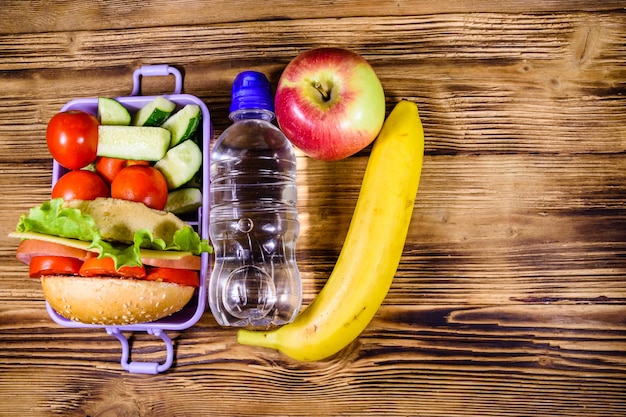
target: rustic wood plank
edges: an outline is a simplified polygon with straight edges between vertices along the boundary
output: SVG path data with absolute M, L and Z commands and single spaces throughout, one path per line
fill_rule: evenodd
M 443 153 L 466 152 L 565 152 L 575 144 L 574 152 L 620 152 L 624 150 L 626 139 L 623 131 L 615 131 L 614 125 L 624 125 L 624 81 L 626 72 L 621 64 L 626 48 L 619 31 L 626 23 L 625 14 L 530 15 L 513 21 L 506 15 L 477 16 L 467 25 L 464 14 L 381 19 L 372 31 L 371 19 L 343 19 L 334 24 L 336 31 L 347 34 L 341 45 L 365 54 L 379 72 L 391 106 L 397 99 L 404 97 L 418 101 L 429 138 L 427 151 Z M 328 43 L 332 38 L 322 21 L 311 20 L 303 34 L 300 22 L 257 22 L 190 29 L 186 27 L 111 31 L 107 35 L 91 32 L 38 34 L 0 37 L 0 43 L 11 44 L 19 40 L 33 49 L 7 50 L 0 58 L 0 71 L 6 70 L 11 76 L 0 81 L 8 96 L 22 97 L 35 89 L 37 96 L 49 105 L 31 110 L 21 101 L 24 112 L 35 116 L 43 128 L 46 120 L 71 98 L 104 94 L 113 96 L 129 94 L 132 87 L 129 74 L 144 62 L 137 56 L 151 56 L 151 63 L 175 62 L 186 70 L 186 90 L 206 100 L 214 111 L 217 134 L 228 123 L 227 112 L 229 86 L 237 72 L 253 65 L 269 74 L 275 84 L 281 70 L 304 43 L 309 47 Z M 358 45 L 381 44 L 400 29 L 409 41 L 370 51 Z M 162 48 L 164 41 L 185 52 L 185 57 L 173 56 Z M 270 54 L 262 47 L 281 37 L 283 45 Z M 26 54 L 36 58 L 42 67 L 23 64 Z M 164 81 L 161 92 L 171 88 L 171 82 Z M 512 130 L 507 127 L 519 124 L 526 128 Z M 246 57 L 233 63 L 229 56 Z M 112 79 L 104 88 L 100 79 Z M 79 62 L 72 58 L 76 53 L 83 57 Z M 13 68 L 25 68 L 24 72 L 14 73 Z M 456 65 L 441 65 L 451 59 Z M 596 20 L 603 20 L 602 27 L 595 24 Z M 438 98 L 426 102 L 423 97 Z M 137 36 L 143 40 L 138 46 Z
M 623 297 L 626 289 L 621 278 L 626 274 L 626 265 L 620 259 L 626 252 L 624 237 L 626 211 L 623 206 L 622 184 L 626 183 L 626 167 L 622 156 L 543 156 L 434 156 L 426 159 L 415 211 L 398 277 L 403 286 L 393 288 L 389 296 L 392 301 L 436 296 L 439 302 L 471 302 L 477 297 L 496 303 L 508 303 L 511 297 L 522 298 L 527 294 L 548 298 L 594 298 L 604 296 L 609 289 L 616 292 L 615 297 Z M 299 165 L 299 186 L 302 230 L 297 249 L 305 282 L 305 296 L 309 301 L 322 286 L 331 270 L 342 245 L 356 200 L 366 157 L 358 157 L 334 164 L 306 161 Z M 8 199 L 0 202 L 0 207 L 5 215 L 3 226 L 6 230 L 14 229 L 18 216 L 37 201 L 32 199 L 20 200 Z M 7 270 L 7 279 L 15 280 L 12 292 L 23 286 L 21 282 L 26 271 L 12 256 L 17 241 L 8 240 L 0 254 L 13 270 Z M 24 177 L 37 179 L 41 202 L 49 191 L 48 178 L 43 174 Z M 344 178 L 336 187 L 327 187 L 336 178 Z M 25 292 L 30 295 L 32 286 L 28 285 Z M 467 285 L 475 289 L 468 293 Z M 593 275 L 592 281 L 584 278 Z
M 101 413 L 107 410 L 145 415 L 159 411 L 162 415 L 194 413 L 197 398 L 212 398 L 211 412 L 221 415 L 232 413 L 231 404 L 237 404 L 237 414 L 256 415 L 259 401 L 278 415 L 325 415 L 332 414 L 361 415 L 366 412 L 400 414 L 405 410 L 422 409 L 433 415 L 466 415 L 467 397 L 472 399 L 471 409 L 493 415 L 519 415 L 535 410 L 542 415 L 567 409 L 574 415 L 584 409 L 589 413 L 601 415 L 618 415 L 624 405 L 623 382 L 614 372 L 624 372 L 624 323 L 618 318 L 626 312 L 623 306 L 585 305 L 587 321 L 580 321 L 580 308 L 572 306 L 501 307 L 445 308 L 423 305 L 418 307 L 384 308 L 360 340 L 333 360 L 305 365 L 295 363 L 267 350 L 252 349 L 252 355 L 233 343 L 232 330 L 215 331 L 211 337 L 203 336 L 207 319 L 194 329 L 179 336 L 177 372 L 154 377 L 119 374 L 114 368 L 116 342 L 102 338 L 94 331 L 70 331 L 47 329 L 46 334 L 56 334 L 44 350 L 29 348 L 42 343 L 34 328 L 29 336 L 10 337 L 12 349 L 25 353 L 21 358 L 39 371 L 25 373 L 18 367 L 6 367 L 4 375 L 16 385 L 3 387 L 0 395 L 18 394 L 14 387 L 27 383 L 49 388 L 38 394 L 39 404 L 28 404 L 30 412 L 72 415 Z M 78 345 L 95 352 L 91 366 L 75 364 L 64 342 L 68 338 Z M 61 383 L 64 390 L 53 392 L 46 381 Z M 602 402 L 593 397 L 601 392 L 603 396 L 616 398 L 614 402 Z M 90 385 L 89 392 L 83 384 L 94 377 L 105 383 Z M 155 396 L 154 387 L 165 383 L 169 387 Z M 149 344 L 137 353 L 150 355 L 152 348 Z M 62 369 L 72 365 L 72 376 L 65 376 Z M 247 363 L 245 367 L 237 366 L 233 359 Z M 571 390 L 572 382 L 580 386 L 578 390 Z M 589 325 L 597 329 L 591 333 L 586 331 Z M 493 407 L 495 401 L 506 408 Z M 306 410 L 296 405 L 307 404 Z
M 419 2 L 382 0 L 375 3 L 367 0 L 346 0 L 327 2 L 307 3 L 291 0 L 275 0 L 269 8 L 251 0 L 238 1 L 236 12 L 220 3 L 216 4 L 186 0 L 158 1 L 135 3 L 119 0 L 84 3 L 65 0 L 55 2 L 54 8 L 45 1 L 33 1 L 26 3 L 16 0 L 6 0 L 3 5 L 3 14 L 0 18 L 0 25 L 5 33 L 19 33 L 136 28 L 140 27 L 209 24 L 256 21 L 277 21 L 326 18 L 330 16 L 334 18 L 394 16 L 459 13 L 481 13 L 506 11 L 510 13 L 616 10 L 624 9 L 620 0 L 598 1 L 553 1 L 531 1 L 509 0 L 494 2 L 472 2 L 457 0 L 445 2 Z M 26 21 L 22 18 L 26 15 L 31 16 Z

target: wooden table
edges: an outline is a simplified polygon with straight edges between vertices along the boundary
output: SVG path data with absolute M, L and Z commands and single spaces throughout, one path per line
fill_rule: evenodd
M 623 416 L 626 409 L 626 6 L 623 1 L 338 1 L 334 2 L 254 1 L 51 2 L 4 1 L 0 23 L 0 414 L 4 416 L 340 416 Z M 299 52 L 318 46 L 346 47 L 363 55 L 374 66 L 386 91 L 388 112 L 402 97 L 418 103 L 426 135 L 426 159 L 409 235 L 395 281 L 381 309 L 360 338 L 331 360 L 301 364 L 275 351 L 237 345 L 234 329 L 220 328 L 208 311 L 192 329 L 170 333 L 176 344 L 176 363 L 166 374 L 134 375 L 120 369 L 120 344 L 102 330 L 68 329 L 52 322 L 45 310 L 40 285 L 14 257 L 17 242 L 5 236 L 14 229 L 20 214 L 50 197 L 51 158 L 45 144 L 45 128 L 50 117 L 72 98 L 130 95 L 132 71 L 145 64 L 172 64 L 185 73 L 184 92 L 200 97 L 210 109 L 216 136 L 228 125 L 229 86 L 237 73 L 250 68 L 266 73 L 275 86 L 282 70 Z M 345 237 L 370 149 L 340 162 L 326 163 L 299 156 L 298 179 L 302 228 L 297 253 L 304 282 L 304 304 L 309 304 L 330 274 Z M 140 333 L 132 340 L 137 360 L 161 358 L 162 341 Z M 166 80 L 147 84 L 144 93 L 170 91 Z

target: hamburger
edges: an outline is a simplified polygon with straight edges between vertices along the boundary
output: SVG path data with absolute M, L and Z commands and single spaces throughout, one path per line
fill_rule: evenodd
M 211 246 L 192 227 L 172 213 L 152 209 L 139 202 L 110 198 L 65 201 L 59 198 L 42 203 L 21 216 L 15 231 L 8 236 L 22 239 L 15 254 L 18 260 L 29 266 L 29 277 L 41 280 L 44 297 L 51 307 L 61 316 L 81 323 L 105 325 L 123 325 L 154 321 L 180 311 L 191 299 L 199 286 L 202 253 L 211 253 Z

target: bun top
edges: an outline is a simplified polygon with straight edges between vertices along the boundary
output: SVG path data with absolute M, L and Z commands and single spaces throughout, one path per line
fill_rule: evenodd
M 94 219 L 103 240 L 132 243 L 135 232 L 140 229 L 148 229 L 155 238 L 159 238 L 169 242 L 173 240 L 173 236 L 176 231 L 184 227 L 186 223 L 172 213 L 157 210 L 147 207 L 144 203 L 111 198 L 98 198 L 94 200 L 72 200 L 63 203 L 64 207 L 79 209 L 84 214 L 88 214 Z

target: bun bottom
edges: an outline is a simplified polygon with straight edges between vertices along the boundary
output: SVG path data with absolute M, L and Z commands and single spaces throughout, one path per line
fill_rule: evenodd
M 48 276 L 40 278 L 45 299 L 56 312 L 65 318 L 87 324 L 108 325 L 123 325 L 154 321 L 172 314 L 182 309 L 191 299 L 195 291 L 194 287 L 165 282 L 100 277 L 92 278 L 69 276 Z

